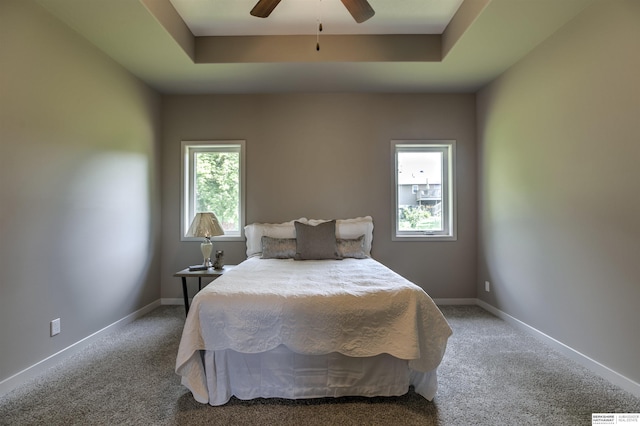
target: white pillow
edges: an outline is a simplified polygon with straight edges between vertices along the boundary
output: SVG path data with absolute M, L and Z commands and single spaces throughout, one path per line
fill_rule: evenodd
M 294 220 L 287 222 L 278 224 L 262 223 L 255 223 L 245 226 L 245 232 L 247 251 L 246 249 L 247 258 L 262 254 L 262 236 L 266 236 L 274 238 L 296 238 Z M 301 218 L 297 220 L 301 222 L 306 222 L 307 218 Z
M 373 234 L 373 221 L 371 216 L 364 217 L 361 217 L 349 219 L 340 219 L 336 220 L 336 237 L 342 239 L 353 239 L 364 235 L 364 250 L 367 255 L 370 256 L 372 246 Z M 328 221 L 329 220 L 313 219 L 309 219 L 306 224 L 315 225 Z

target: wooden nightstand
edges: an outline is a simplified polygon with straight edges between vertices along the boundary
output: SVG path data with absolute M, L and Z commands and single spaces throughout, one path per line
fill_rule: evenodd
M 174 277 L 180 277 L 182 282 L 183 293 L 185 308 L 185 314 L 188 314 L 189 308 L 189 304 L 187 284 L 187 278 L 191 277 L 198 278 L 198 291 L 202 289 L 201 282 L 202 278 L 211 278 L 214 280 L 229 270 L 236 266 L 234 265 L 226 265 L 221 269 L 215 269 L 211 268 L 206 270 L 196 271 L 190 271 L 188 267 L 174 274 Z

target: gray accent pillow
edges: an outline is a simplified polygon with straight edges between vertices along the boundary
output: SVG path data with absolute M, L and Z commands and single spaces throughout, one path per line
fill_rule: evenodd
M 350 258 L 363 259 L 368 258 L 364 250 L 364 243 L 365 235 L 362 235 L 357 238 L 353 239 L 337 239 L 337 251 L 339 256 L 343 258 Z
M 324 222 L 315 226 L 306 224 L 299 222 L 294 222 L 296 230 L 296 251 L 295 260 L 302 260 L 342 259 L 337 252 L 336 236 L 335 232 L 336 220 Z
M 262 253 L 261 258 L 268 259 L 285 259 L 294 258 L 296 254 L 296 238 L 275 238 L 267 236 L 261 236 Z

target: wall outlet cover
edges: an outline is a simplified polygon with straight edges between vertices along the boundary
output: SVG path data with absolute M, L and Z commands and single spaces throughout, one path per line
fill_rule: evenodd
M 61 325 L 60 318 L 52 320 L 50 326 L 51 337 L 52 337 L 60 333 L 61 331 Z

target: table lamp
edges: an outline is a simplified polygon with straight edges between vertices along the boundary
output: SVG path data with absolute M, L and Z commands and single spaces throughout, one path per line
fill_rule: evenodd
M 205 239 L 201 244 L 201 249 L 204 261 L 203 262 L 203 266 L 209 268 L 213 266 L 211 259 L 212 246 L 211 237 L 223 235 L 224 231 L 220 225 L 218 220 L 214 213 L 208 212 L 203 213 L 196 213 L 196 214 L 186 234 L 187 237 L 204 237 Z

